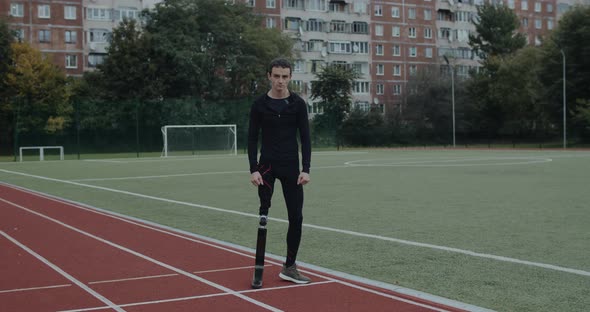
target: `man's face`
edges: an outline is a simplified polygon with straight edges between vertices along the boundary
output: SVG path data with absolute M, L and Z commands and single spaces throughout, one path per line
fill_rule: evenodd
M 291 78 L 291 72 L 289 68 L 277 67 L 273 67 L 271 73 L 268 74 L 268 77 L 271 82 L 273 91 L 282 92 L 287 89 L 289 82 Z

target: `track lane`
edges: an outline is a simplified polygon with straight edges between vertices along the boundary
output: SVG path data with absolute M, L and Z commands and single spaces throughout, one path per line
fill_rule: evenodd
M 264 292 L 249 292 L 249 282 L 252 272 L 246 268 L 252 264 L 253 255 L 192 237 L 188 235 L 144 224 L 135 220 L 129 220 L 92 209 L 82 207 L 50 197 L 0 185 L 0 190 L 16 203 L 29 205 L 36 211 L 58 219 L 64 222 L 74 224 L 81 229 L 101 238 L 137 251 L 188 272 L 199 271 L 198 275 L 232 290 L 241 292 L 258 301 L 263 301 L 287 310 L 300 310 L 297 302 L 285 305 L 283 300 L 275 292 L 290 284 L 285 283 L 272 276 L 280 270 L 280 263 L 276 263 L 267 270 Z M 314 272 L 316 284 L 298 290 L 290 289 L 289 292 L 305 298 L 309 295 L 309 303 L 313 306 L 324 307 L 323 311 L 353 311 L 352 307 L 359 307 L 374 302 L 380 306 L 390 310 L 395 307 L 395 311 L 458 311 L 460 310 L 408 296 L 407 303 L 393 298 L 400 295 L 387 290 L 374 290 L 363 285 L 352 287 L 359 283 L 334 280 L 336 286 L 322 283 L 334 279 L 320 272 Z M 173 311 L 182 311 L 181 306 L 200 305 L 204 302 L 221 300 L 225 301 L 232 296 L 224 296 L 211 295 L 213 297 L 189 299 L 178 301 L 157 302 L 142 305 L 141 312 L 157 306 L 179 305 Z M 138 297 L 123 295 L 119 300 L 134 298 L 127 301 L 126 312 L 134 308 L 132 301 L 143 299 L 144 304 L 149 299 L 142 294 L 134 294 Z M 245 265 L 245 270 L 237 270 L 229 273 L 215 270 Z M 129 282 L 137 286 L 128 288 L 142 289 L 142 283 Z M 132 278 L 140 275 L 119 275 L 118 278 Z M 109 286 L 105 284 L 101 291 L 109 293 Z M 109 295 L 113 297 L 120 296 L 120 290 L 117 286 L 117 293 Z M 321 298 L 341 298 L 341 300 L 333 299 L 327 301 Z M 326 296 L 313 296 L 323 292 Z M 178 298 L 183 297 L 176 292 Z

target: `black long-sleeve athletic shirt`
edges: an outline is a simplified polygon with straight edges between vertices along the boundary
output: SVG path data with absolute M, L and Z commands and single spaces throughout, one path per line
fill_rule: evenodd
M 298 162 L 299 158 L 299 148 L 297 140 L 297 131 L 299 131 L 301 146 L 302 162 L 302 171 L 308 173 L 310 169 L 311 151 L 311 145 L 307 106 L 304 100 L 296 94 L 291 92 L 289 97 L 282 99 L 274 99 L 265 94 L 256 99 L 251 107 L 249 128 L 248 135 L 248 153 L 250 169 L 251 173 L 258 171 L 257 163 L 258 141 L 260 130 L 262 134 L 262 141 L 260 153 L 260 162 L 271 161 L 287 162 L 292 161 Z

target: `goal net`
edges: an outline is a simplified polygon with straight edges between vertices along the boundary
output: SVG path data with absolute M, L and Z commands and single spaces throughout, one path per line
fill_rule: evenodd
M 162 157 L 177 156 L 206 155 L 218 155 L 222 154 L 237 155 L 237 145 L 236 124 L 229 125 L 166 125 L 161 128 L 163 139 L 163 148 Z

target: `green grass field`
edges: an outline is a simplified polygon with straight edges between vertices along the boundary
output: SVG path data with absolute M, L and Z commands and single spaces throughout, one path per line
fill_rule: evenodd
M 466 150 L 401 150 L 352 150 L 339 152 L 321 151 L 312 156 L 311 183 L 305 187 L 304 230 L 299 261 L 413 289 L 499 311 L 588 311 L 590 298 L 590 151 Z M 248 165 L 245 155 L 159 159 L 155 158 L 133 158 L 9 163 L 0 163 L 0 181 L 24 187 L 251 248 L 255 245 L 258 204 L 256 189 L 249 183 Z M 268 252 L 277 255 L 285 254 L 286 209 L 278 183 L 270 214 Z

